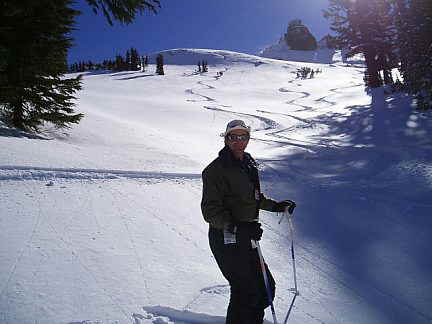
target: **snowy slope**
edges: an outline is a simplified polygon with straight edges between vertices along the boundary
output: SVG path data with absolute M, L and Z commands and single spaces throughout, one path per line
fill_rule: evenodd
M 271 45 L 263 49 L 259 54 L 261 57 L 280 60 L 311 63 L 316 63 L 327 64 L 344 62 L 352 66 L 356 64 L 360 66 L 364 66 L 364 58 L 363 54 L 358 54 L 348 57 L 346 55 L 348 51 L 347 49 L 339 50 L 328 48 L 319 43 L 317 50 L 291 50 L 283 39 L 276 44 Z
M 276 199 L 291 198 L 299 203 L 295 214 L 297 266 L 300 294 L 290 319 L 291 323 L 340 323 L 367 324 L 432 323 L 432 262 L 428 253 L 432 242 L 431 212 L 432 164 L 431 116 L 413 111 L 409 97 L 384 94 L 382 89 L 369 93 L 364 92 L 362 67 L 347 66 L 336 59 L 332 64 L 285 62 L 226 51 L 178 49 L 164 52 L 166 76 L 154 76 L 154 65 L 144 72 L 86 74 L 77 109 L 87 115 L 81 124 L 67 131 L 45 130 L 41 139 L 0 126 L 0 323 L 187 323 L 223 323 L 230 289 L 217 267 L 207 244 L 207 224 L 203 221 L 199 206 L 201 195 L 201 170 L 215 157 L 223 142 L 219 135 L 229 120 L 240 117 L 252 126 L 253 134 L 248 149 L 261 163 L 263 192 Z M 277 281 L 276 309 L 279 320 L 283 319 L 291 296 L 292 278 L 289 249 L 290 240 L 287 224 L 271 213 L 261 212 L 261 218 L 265 231 L 261 245 L 266 259 Z M 299 80 L 293 72 L 303 65 L 324 70 L 313 79 Z M 209 61 L 210 71 L 205 74 L 196 73 L 196 59 Z M 272 323 L 271 315 L 266 313 L 266 323 Z
M 201 61 L 207 61 L 208 64 L 213 65 L 230 65 L 234 63 L 244 63 L 258 65 L 271 62 L 270 60 L 252 55 L 245 54 L 231 51 L 223 50 L 193 49 L 185 48 L 178 49 L 172 49 L 150 54 L 150 62 L 156 62 L 156 57 L 158 54 L 162 54 L 164 59 L 164 64 L 183 65 L 197 65 Z
M 333 57 L 336 51 L 332 49 L 324 48 L 319 48 L 316 50 L 310 51 L 290 50 L 285 42 L 280 42 L 270 46 L 261 51 L 260 55 L 263 57 L 282 60 L 293 61 L 305 62 L 324 63 L 333 63 Z

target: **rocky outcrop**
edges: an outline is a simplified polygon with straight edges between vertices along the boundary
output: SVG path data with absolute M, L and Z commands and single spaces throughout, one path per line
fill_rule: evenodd
M 317 50 L 317 42 L 315 38 L 306 26 L 302 24 L 301 20 L 294 20 L 289 23 L 287 33 L 283 37 L 283 39 L 291 50 Z

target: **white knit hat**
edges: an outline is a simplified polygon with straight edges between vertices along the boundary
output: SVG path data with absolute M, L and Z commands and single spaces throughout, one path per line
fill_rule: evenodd
M 229 122 L 226 127 L 226 131 L 223 133 L 221 133 L 221 137 L 224 137 L 230 133 L 231 131 L 236 130 L 238 129 L 247 131 L 249 134 L 251 131 L 251 130 L 250 126 L 246 126 L 246 125 L 243 120 L 233 120 Z

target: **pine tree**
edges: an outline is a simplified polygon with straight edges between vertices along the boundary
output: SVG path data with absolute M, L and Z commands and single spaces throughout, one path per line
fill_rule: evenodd
M 359 53 L 364 53 L 367 68 L 365 75 L 365 80 L 367 85 L 371 87 L 379 87 L 383 83 L 379 71 L 383 70 L 386 81 L 391 83 L 391 75 L 389 72 L 395 61 L 393 50 L 394 27 L 390 13 L 391 6 L 388 0 L 375 0 L 361 1 L 339 0 L 329 0 L 331 6 L 324 12 L 324 16 L 331 21 L 331 29 L 337 33 L 336 42 L 340 47 L 350 48 L 350 56 Z
M 114 70 L 119 71 L 120 71 L 124 70 L 125 64 L 125 62 L 122 56 L 120 55 L 116 55 L 116 58 L 114 64 Z
M 67 72 L 66 52 L 71 46 L 71 39 L 69 35 L 74 19 L 78 12 L 70 8 L 72 1 L 68 0 L 41 0 L 37 1 L 27 0 L 18 1 L 10 0 L 2 0 L 0 4 L 0 48 L 4 53 L 4 58 L 1 62 L 2 76 L 0 80 L 0 111 L 2 119 L 12 126 L 25 130 L 37 130 L 46 122 L 50 122 L 59 127 L 65 127 L 78 122 L 84 115 L 74 113 L 74 93 L 81 89 L 80 77 L 67 79 L 62 78 L 63 73 Z
M 130 52 L 131 53 L 130 56 L 131 64 L 130 62 L 131 70 L 136 71 L 140 70 L 139 69 L 140 64 L 141 65 L 140 61 L 140 57 L 138 52 L 136 48 L 131 47 Z
M 208 65 L 207 61 L 202 61 L 202 72 L 208 72 Z
M 159 75 L 164 75 L 164 62 L 162 54 L 158 54 L 156 58 L 156 73 Z
M 126 51 L 125 60 L 126 70 L 131 70 L 131 58 L 130 51 L 128 50 Z
M 403 77 L 404 88 L 409 93 L 413 94 L 417 101 L 417 106 L 421 109 L 427 109 L 432 108 L 432 10 L 432 2 L 429 0 L 398 0 L 396 3 L 396 17 L 398 36 L 398 43 L 400 47 L 399 53 L 401 62 L 400 70 Z
M 137 13 L 143 14 L 146 11 L 150 11 L 156 14 L 158 9 L 160 8 L 160 0 L 115 0 L 117 1 L 109 0 L 85 0 L 90 6 L 96 15 L 100 10 L 106 18 L 109 24 L 113 26 L 113 20 L 116 20 L 123 24 L 130 24 L 135 18 Z
M 148 68 L 149 62 L 149 57 L 147 56 L 143 56 L 142 58 L 143 72 L 146 71 L 147 66 Z

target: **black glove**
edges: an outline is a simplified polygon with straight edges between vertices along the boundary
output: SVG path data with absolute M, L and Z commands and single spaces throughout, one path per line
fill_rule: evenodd
M 261 239 L 263 232 L 261 228 L 261 224 L 258 222 L 240 222 L 236 224 L 237 228 L 237 233 L 241 234 L 239 235 L 244 235 L 253 240 L 259 241 Z
M 295 206 L 296 208 L 296 204 L 294 201 L 288 200 L 282 200 L 284 201 L 277 202 L 275 206 L 272 211 L 275 212 L 284 212 L 287 207 L 288 207 L 288 211 L 291 215 L 293 213 Z

